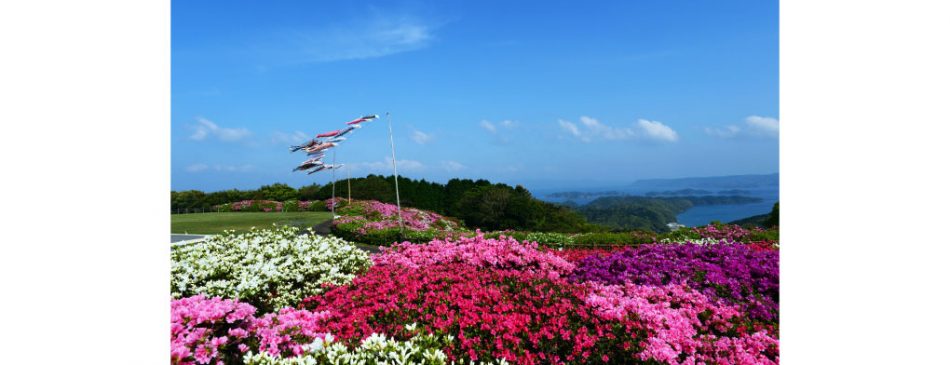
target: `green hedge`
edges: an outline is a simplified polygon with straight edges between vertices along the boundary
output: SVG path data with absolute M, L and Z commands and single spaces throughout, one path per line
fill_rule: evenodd
M 397 228 L 390 228 L 379 230 L 370 230 L 365 234 L 359 233 L 360 224 L 356 222 L 335 225 L 331 228 L 331 232 L 336 236 L 346 240 L 376 246 L 390 246 L 394 243 L 408 241 L 414 243 L 427 243 L 437 238 L 443 238 L 449 234 L 445 232 L 440 232 L 435 230 L 415 231 L 405 230 L 402 232 Z

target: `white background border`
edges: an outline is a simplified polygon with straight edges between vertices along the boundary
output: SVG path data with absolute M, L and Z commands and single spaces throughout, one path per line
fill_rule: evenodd
M 0 117 L 5 221 L 0 270 L 3 279 L 4 363 L 164 363 L 168 358 L 168 229 L 170 81 L 170 6 L 168 2 L 94 1 L 20 1 L 0 4 Z M 950 13 L 944 1 L 861 2 L 796 0 L 781 2 L 781 123 L 782 280 L 781 357 L 784 364 L 903 363 L 946 363 L 948 266 L 947 211 L 948 106 Z

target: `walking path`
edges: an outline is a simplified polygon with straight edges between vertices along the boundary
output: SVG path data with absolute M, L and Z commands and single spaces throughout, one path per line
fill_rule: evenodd
M 187 241 L 191 241 L 205 238 L 205 235 L 189 234 L 171 234 L 171 243 L 186 243 Z
M 172 246 L 185 245 L 201 241 L 209 235 L 187 234 L 171 234 L 171 242 Z M 330 234 L 330 220 L 313 227 L 314 232 L 319 235 L 325 236 Z M 380 252 L 380 247 L 358 243 L 354 243 L 355 246 L 369 253 L 376 253 Z

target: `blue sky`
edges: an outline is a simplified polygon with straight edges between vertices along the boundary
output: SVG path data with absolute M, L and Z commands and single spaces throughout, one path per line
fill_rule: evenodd
M 774 1 L 616 1 L 588 2 L 546 1 L 500 1 L 322 2 L 180 1 L 172 2 L 172 188 L 212 191 L 231 188 L 248 189 L 280 181 L 295 186 L 329 182 L 330 173 L 308 174 L 290 171 L 306 156 L 289 153 L 287 147 L 321 132 L 333 130 L 359 115 L 391 113 L 400 175 L 443 182 L 452 177 L 480 178 L 537 188 L 563 188 L 622 185 L 640 179 L 778 172 L 778 3 Z M 353 176 L 392 172 L 386 120 L 382 118 L 351 134 L 337 149 L 337 162 L 347 164 Z

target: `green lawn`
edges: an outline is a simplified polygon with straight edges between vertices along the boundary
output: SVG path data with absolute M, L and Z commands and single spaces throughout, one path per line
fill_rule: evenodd
M 330 212 L 288 212 L 282 213 L 266 212 L 224 212 L 217 213 L 175 214 L 171 215 L 171 233 L 217 234 L 225 230 L 247 231 L 252 227 L 264 228 L 269 227 L 273 224 L 294 226 L 304 229 L 329 220 L 333 217 Z

